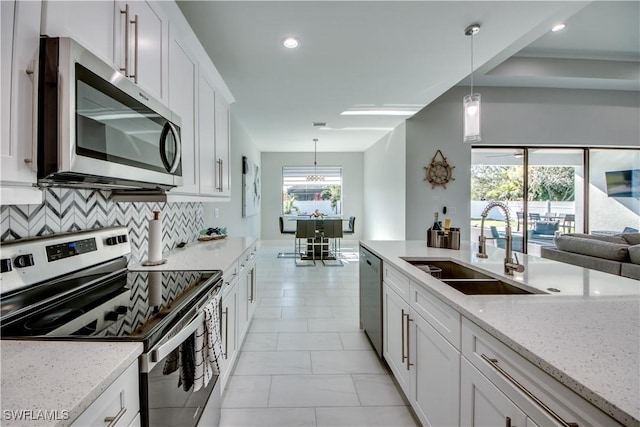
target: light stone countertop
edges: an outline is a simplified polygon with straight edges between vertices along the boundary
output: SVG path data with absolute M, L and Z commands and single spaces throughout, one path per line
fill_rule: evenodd
M 0 351 L 2 375 L 1 380 L 1 404 L 2 416 L 0 424 L 4 426 L 27 426 L 31 427 L 48 426 L 68 426 L 137 359 L 144 349 L 142 343 L 128 342 L 37 341 L 25 341 L 1 340 Z M 15 412 L 9 411 L 32 411 L 23 414 L 22 419 L 16 419 Z M 58 419 L 48 420 L 40 411 L 46 411 Z
M 1 374 L 1 426 L 68 426 L 143 352 L 143 343 L 128 342 L 44 341 L 26 341 L 0 340 Z M 169 260 L 160 266 L 146 267 L 135 263 L 128 268 L 133 271 L 147 270 L 154 271 L 177 270 L 226 270 L 248 249 L 258 240 L 252 237 L 236 237 L 202 242 L 197 241 L 162 255 Z M 20 410 L 33 411 L 26 416 L 32 419 L 10 419 L 12 410 Z M 43 413 L 37 411 L 55 411 L 56 420 L 35 419 Z
M 127 268 L 133 271 L 164 271 L 187 270 L 226 270 L 248 249 L 258 240 L 254 237 L 229 237 L 220 240 L 196 241 L 188 244 L 183 248 L 176 248 L 167 253 L 163 253 L 163 257 L 167 259 L 167 263 L 156 266 L 144 266 L 140 263 L 133 264 Z
M 476 258 L 477 244 L 463 243 L 461 250 L 427 248 L 425 241 L 360 241 L 362 245 L 396 268 L 534 364 L 624 425 L 640 425 L 640 281 L 634 280 L 536 257 L 519 254 L 520 261 L 526 268 L 524 273 L 516 273 L 512 278 L 503 274 L 504 250 L 492 247 L 487 248 L 489 259 Z M 488 273 L 505 281 L 549 293 L 538 295 L 464 295 L 406 262 L 399 257 L 427 257 L 433 260 L 452 260 Z M 551 286 L 561 291 L 553 294 L 546 290 Z

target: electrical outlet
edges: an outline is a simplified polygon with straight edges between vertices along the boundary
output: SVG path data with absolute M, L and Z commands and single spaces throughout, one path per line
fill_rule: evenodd
M 220 213 L 219 210 L 219 208 L 214 208 L 214 218 L 218 218 Z
M 456 214 L 456 208 L 454 207 L 448 206 L 447 208 L 447 212 L 449 215 L 453 215 Z

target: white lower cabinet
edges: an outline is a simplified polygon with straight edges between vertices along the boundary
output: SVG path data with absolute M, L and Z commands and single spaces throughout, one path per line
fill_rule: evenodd
M 460 352 L 445 339 L 423 318 L 412 310 L 411 316 L 409 340 L 410 346 L 409 353 L 412 366 L 411 384 L 409 398 L 410 403 L 418 417 L 424 426 L 459 426 L 459 406 Z
M 385 280 L 390 277 L 394 282 L 383 286 L 383 354 L 391 370 L 417 416 L 424 426 L 459 426 L 459 395 L 460 361 L 459 341 L 460 317 L 457 312 L 440 301 L 397 271 L 386 266 Z M 448 338 L 453 337 L 457 340 L 452 344 L 439 332 L 443 330 Z M 394 290 L 399 288 L 409 301 L 407 301 Z
M 383 354 L 386 361 L 419 420 L 425 426 L 573 426 L 619 426 L 616 421 L 481 328 L 427 290 L 428 285 L 419 285 L 392 267 L 385 265 L 383 292 Z
M 228 290 L 223 290 L 222 305 L 221 334 L 223 356 L 220 365 L 221 372 L 220 376 L 222 388 L 224 390 L 235 360 L 238 347 L 236 339 L 238 296 L 238 282 L 237 277 L 229 284 L 225 284 L 222 286 L 228 286 Z
M 461 368 L 461 396 L 460 417 L 461 425 L 468 426 L 527 426 L 527 416 L 515 404 L 468 361 L 463 358 Z
M 409 304 L 400 297 L 386 282 L 383 286 L 383 355 L 388 365 L 406 396 L 410 391 L 410 372 L 407 360 L 407 348 L 408 330 L 407 326 L 409 315 Z
M 520 425 L 561 426 L 573 425 L 582 426 L 619 426 L 620 424 L 567 387 L 518 354 L 474 323 L 464 317 L 462 327 L 462 352 L 466 367 L 462 370 L 461 417 L 461 425 L 507 425 L 506 417 L 510 417 L 512 426 Z M 482 415 L 489 424 L 474 422 L 479 419 L 477 413 Z M 518 410 L 506 409 L 509 402 L 515 406 Z M 515 421 L 519 412 L 526 416 Z M 500 421 L 500 424 L 491 424 L 492 421 Z M 504 402 L 505 395 L 508 402 Z
M 255 268 L 255 255 L 256 247 L 254 246 L 243 254 L 239 261 L 239 267 L 238 296 L 238 341 L 242 343 L 247 332 L 257 304 Z
M 139 413 L 140 409 L 139 390 L 139 380 L 138 361 L 136 360 L 70 425 L 74 427 L 97 426 L 140 426 L 140 420 Z

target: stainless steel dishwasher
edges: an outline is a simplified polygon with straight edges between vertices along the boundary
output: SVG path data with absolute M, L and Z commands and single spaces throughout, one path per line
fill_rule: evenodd
M 378 354 L 382 358 L 382 273 L 382 260 L 360 245 L 359 264 L 360 310 L 360 326 L 364 331 Z

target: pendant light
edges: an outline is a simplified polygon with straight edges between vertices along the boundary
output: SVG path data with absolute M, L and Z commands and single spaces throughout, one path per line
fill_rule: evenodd
M 473 74 L 474 70 L 473 65 L 473 36 L 480 31 L 480 24 L 472 24 L 465 29 L 465 35 L 471 37 L 471 72 L 470 76 L 471 80 L 471 90 L 469 95 L 467 95 L 463 98 L 464 116 L 464 137 L 463 141 L 466 143 L 473 143 L 481 141 L 480 127 L 480 93 L 473 93 Z
M 314 182 L 320 182 L 325 180 L 325 177 L 317 174 L 317 160 L 316 162 L 317 154 L 317 145 L 318 139 L 313 139 L 314 143 L 314 174 L 312 175 L 308 175 L 306 178 L 307 181 Z

